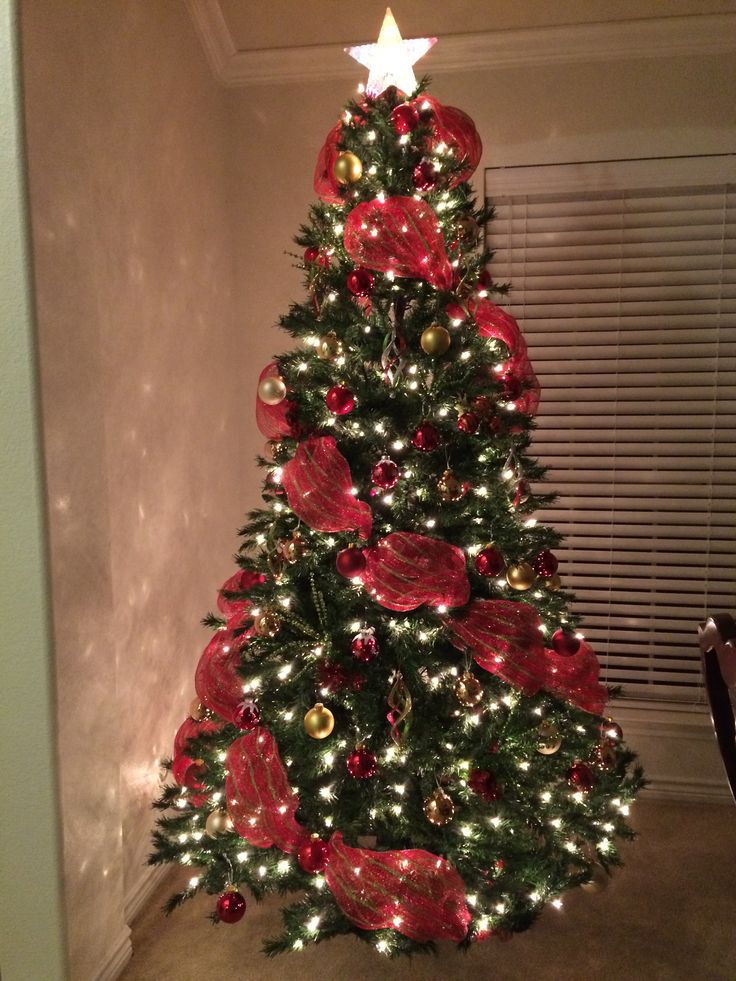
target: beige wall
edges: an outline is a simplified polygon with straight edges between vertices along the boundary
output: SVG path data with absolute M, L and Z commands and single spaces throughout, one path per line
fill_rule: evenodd
M 31 200 L 51 539 L 66 897 L 73 981 L 90 980 L 117 944 L 123 951 L 127 934 L 124 901 L 138 888 L 149 848 L 150 802 L 157 790 L 157 761 L 171 751 L 171 739 L 193 695 L 193 668 L 206 638 L 197 621 L 213 605 L 214 589 L 230 572 L 246 479 L 241 437 L 251 412 L 242 408 L 240 363 L 243 343 L 233 306 L 233 222 L 227 175 L 230 154 L 225 95 L 213 82 L 184 6 L 177 0 L 73 0 L 29 0 L 21 7 Z

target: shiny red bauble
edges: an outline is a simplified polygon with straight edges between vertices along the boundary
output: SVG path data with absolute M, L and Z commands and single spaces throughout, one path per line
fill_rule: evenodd
M 347 768 L 350 775 L 357 779 L 368 779 L 375 775 L 377 768 L 377 763 L 375 755 L 363 747 L 359 746 L 348 757 L 346 763 Z
M 560 628 L 552 634 L 551 640 L 553 649 L 558 655 L 565 656 L 573 656 L 580 650 L 580 640 L 576 637 L 572 631 Z
M 374 660 L 379 654 L 379 646 L 372 630 L 364 630 L 354 637 L 351 644 L 351 651 L 356 660 L 364 663 L 368 663 Z
M 216 909 L 218 918 L 223 922 L 230 924 L 235 923 L 242 919 L 246 911 L 246 900 L 239 892 L 228 890 L 220 895 L 217 900 Z
M 385 490 L 389 490 L 395 486 L 399 478 L 399 469 L 396 463 L 392 460 L 388 458 L 382 458 L 373 468 L 371 474 L 372 480 L 375 485 Z
M 532 563 L 533 569 L 537 575 L 545 578 L 549 578 L 557 572 L 559 565 L 557 557 L 549 550 L 544 550 L 535 557 Z
M 445 312 L 451 321 L 464 322 L 467 318 L 467 311 L 460 304 L 452 302 L 445 307 Z
M 239 706 L 235 721 L 240 728 L 249 731 L 255 728 L 259 725 L 261 718 L 261 714 L 259 708 L 253 700 L 246 700 Z
M 413 103 L 404 103 L 397 106 L 392 110 L 390 118 L 394 129 L 399 135 L 405 135 L 414 131 L 419 124 L 419 112 Z
M 304 871 L 311 874 L 317 874 L 323 872 L 327 866 L 329 846 L 326 842 L 315 836 L 313 836 L 299 847 L 297 853 L 297 857 L 299 864 Z
M 320 254 L 320 250 L 316 246 L 312 246 L 306 248 L 303 255 L 305 264 L 311 264 L 316 262 Z
M 585 764 L 581 762 L 574 762 L 567 771 L 567 778 L 569 785 L 586 794 L 591 791 L 595 782 L 593 771 Z
M 475 562 L 475 566 L 478 573 L 485 577 L 489 577 L 497 575 L 505 568 L 505 561 L 503 556 L 499 549 L 492 545 L 488 545 L 481 550 L 476 557 Z
M 468 785 L 471 790 L 485 801 L 490 803 L 496 801 L 501 795 L 501 790 L 494 775 L 490 771 L 476 770 L 472 770 L 469 776 Z
M 439 176 L 433 164 L 429 161 L 421 161 L 414 169 L 412 177 L 413 183 L 416 189 L 421 192 L 429 192 L 435 187 Z
M 340 385 L 336 385 L 329 389 L 325 397 L 325 403 L 330 412 L 336 415 L 344 415 L 350 412 L 355 406 L 355 398 L 353 393 L 347 387 Z
M 480 420 L 479 416 L 472 412 L 465 412 L 458 417 L 457 426 L 460 431 L 470 434 L 476 434 L 480 425 Z
M 613 742 L 620 742 L 623 738 L 623 731 L 620 725 L 612 721 L 610 721 L 603 724 L 600 728 L 601 736 Z
M 423 452 L 430 452 L 436 449 L 440 441 L 440 436 L 436 427 L 430 422 L 423 422 L 416 429 L 411 439 L 412 445 L 417 449 Z
M 338 572 L 345 577 L 350 579 L 359 577 L 364 573 L 366 565 L 366 559 L 363 551 L 355 546 L 351 546 L 338 552 L 336 559 L 336 567 Z
M 523 391 L 523 386 L 520 380 L 515 375 L 507 375 L 502 382 L 503 393 L 506 399 L 513 401 L 519 398 Z
M 358 297 L 366 297 L 370 295 L 374 288 L 375 278 L 373 274 L 367 269 L 363 267 L 357 267 L 349 273 L 346 279 L 346 283 L 347 287 L 352 294 Z

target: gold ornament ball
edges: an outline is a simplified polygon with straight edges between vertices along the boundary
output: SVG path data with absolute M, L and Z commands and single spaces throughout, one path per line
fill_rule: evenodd
M 267 610 L 255 617 L 254 625 L 256 632 L 259 636 L 270 637 L 274 637 L 279 631 L 281 627 L 281 618 L 275 611 Z
M 591 868 L 590 877 L 586 882 L 582 883 L 582 889 L 589 892 L 600 892 L 607 888 L 609 881 L 609 876 L 601 865 L 597 864 Z
M 333 360 L 339 357 L 343 354 L 343 345 L 334 332 L 330 333 L 319 338 L 317 349 L 317 356 L 322 360 Z
M 437 482 L 437 488 L 441 498 L 448 502 L 455 502 L 461 499 L 465 493 L 465 488 L 452 471 L 446 469 Z
M 451 336 L 448 330 L 444 327 L 437 324 L 433 324 L 426 328 L 423 332 L 420 339 L 420 344 L 423 351 L 432 357 L 439 357 L 445 354 L 449 349 L 451 345 Z
M 529 563 L 525 562 L 521 562 L 508 568 L 506 575 L 507 583 L 514 589 L 518 591 L 523 591 L 529 589 L 533 584 L 535 580 L 535 574 L 533 569 Z
M 205 825 L 205 832 L 210 837 L 215 838 L 222 834 L 232 830 L 233 825 L 228 813 L 220 808 L 211 812 L 207 818 Z
M 189 709 L 189 716 L 195 721 L 200 721 L 204 718 L 206 711 L 206 707 L 200 702 L 199 698 L 195 698 L 190 704 Z
M 537 751 L 543 755 L 552 755 L 558 752 L 561 746 L 562 742 L 557 726 L 550 722 L 546 722 L 539 725 L 537 729 L 538 738 Z
M 332 732 L 334 728 L 334 717 L 332 712 L 321 703 L 316 703 L 306 714 L 304 718 L 304 729 L 310 737 L 317 739 L 323 739 L 329 736 Z
M 279 376 L 270 376 L 262 380 L 258 386 L 258 397 L 265 403 L 269 405 L 276 405 L 283 401 L 287 393 L 286 385 L 283 379 Z
M 482 686 L 476 677 L 470 671 L 465 671 L 461 677 L 454 683 L 453 690 L 455 695 L 461 705 L 470 708 L 476 706 L 482 699 L 484 691 Z
M 455 809 L 453 801 L 442 789 L 438 788 L 424 802 L 423 807 L 424 813 L 428 821 L 437 826 L 443 826 L 449 823 L 454 817 Z
M 562 587 L 562 582 L 559 574 L 556 573 L 551 576 L 545 579 L 545 585 L 547 589 L 552 592 L 558 591 Z
M 333 170 L 333 174 L 337 182 L 342 185 L 346 185 L 354 183 L 360 180 L 363 172 L 362 164 L 360 160 L 355 154 L 346 151 L 339 154 L 334 164 Z

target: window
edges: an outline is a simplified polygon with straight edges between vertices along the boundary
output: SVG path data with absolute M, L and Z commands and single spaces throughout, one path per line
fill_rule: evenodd
M 490 267 L 497 281 L 511 281 L 513 290 L 504 305 L 520 320 L 543 391 L 533 451 L 548 468 L 548 483 L 561 497 L 543 516 L 567 537 L 560 553 L 563 582 L 577 595 L 576 608 L 585 618 L 585 633 L 601 656 L 603 680 L 624 686 L 625 695 L 695 701 L 701 692 L 696 626 L 706 613 L 736 609 L 736 468 L 733 448 L 736 435 L 736 156 L 719 156 L 508 168 L 486 171 L 486 194 L 498 211 L 488 230 L 488 246 L 497 253 Z

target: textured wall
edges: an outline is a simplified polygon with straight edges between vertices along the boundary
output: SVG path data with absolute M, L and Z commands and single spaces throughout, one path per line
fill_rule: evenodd
M 73 979 L 87 981 L 126 935 L 124 901 L 139 885 L 151 821 L 150 801 L 157 788 L 157 761 L 171 751 L 171 738 L 193 695 L 193 668 L 206 638 L 197 621 L 213 602 L 214 588 L 229 574 L 236 529 L 248 499 L 240 439 L 251 412 L 243 410 L 238 365 L 244 343 L 233 312 L 233 227 L 227 178 L 229 150 L 225 95 L 212 80 L 183 4 L 177 0 L 29 1 L 22 8 L 29 165 L 50 521 L 66 891 Z

